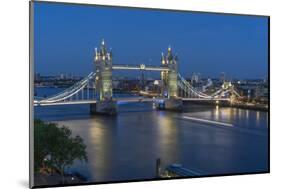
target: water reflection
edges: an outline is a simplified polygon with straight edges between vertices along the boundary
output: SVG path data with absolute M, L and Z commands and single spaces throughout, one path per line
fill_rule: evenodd
M 207 175 L 212 174 L 235 173 L 258 171 L 263 171 L 267 169 L 268 162 L 267 151 L 267 141 L 268 113 L 255 111 L 221 107 L 196 107 L 188 106 L 187 111 L 183 113 L 162 111 L 154 111 L 151 103 L 140 103 L 136 104 L 124 104 L 119 107 L 120 112 L 116 117 L 104 116 L 90 116 L 88 106 L 43 107 L 35 108 L 35 117 L 50 121 L 55 121 L 66 126 L 70 127 L 74 134 L 79 134 L 84 140 L 87 146 L 87 151 L 89 158 L 88 164 L 82 164 L 76 161 L 73 169 L 88 177 L 89 181 L 104 181 L 137 179 L 154 178 L 155 174 L 155 160 L 160 157 L 165 164 L 176 163 L 180 163 L 192 169 Z M 232 123 L 234 127 L 219 127 L 214 124 L 210 125 L 176 118 L 184 116 L 197 117 L 197 118 Z
M 158 135 L 157 146 L 159 153 L 159 158 L 166 164 L 171 163 L 176 160 L 178 159 L 179 152 L 178 143 L 179 138 L 178 129 L 176 122 L 176 118 L 175 120 L 172 116 L 168 116 L 163 112 L 158 112 L 157 121 L 157 131 Z
M 256 123 L 258 124 L 260 120 L 260 112 L 258 111 L 256 111 Z
M 89 127 L 88 133 L 89 135 L 89 142 L 91 143 L 87 151 L 88 151 L 90 166 L 92 166 L 97 170 L 94 174 L 93 177 L 98 180 L 105 178 L 108 173 L 111 172 L 113 159 L 112 155 L 113 147 L 114 149 L 113 143 L 114 133 L 116 128 L 112 128 L 110 129 L 104 128 L 108 125 L 111 126 L 108 123 L 108 120 L 101 119 L 97 119 L 95 120 L 91 120 Z
M 249 110 L 245 110 L 246 114 L 246 119 L 249 119 Z
M 215 112 L 215 120 L 219 120 L 219 112 L 220 114 L 219 110 L 219 106 L 217 104 Z

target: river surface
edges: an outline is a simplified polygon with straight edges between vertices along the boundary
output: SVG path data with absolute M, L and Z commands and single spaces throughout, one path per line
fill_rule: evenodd
M 155 173 L 156 159 L 161 158 L 161 165 L 162 169 L 169 164 L 177 163 L 181 164 L 185 167 L 202 175 L 227 174 L 257 172 L 267 171 L 269 162 L 268 155 L 268 113 L 262 111 L 246 110 L 234 108 L 212 107 L 192 105 L 186 104 L 183 112 L 156 111 L 152 103 L 128 103 L 118 104 L 118 112 L 117 116 L 101 116 L 89 114 L 89 105 L 75 105 L 40 107 L 35 107 L 35 118 L 39 118 L 45 121 L 57 122 L 60 126 L 65 125 L 71 129 L 74 135 L 80 135 L 87 146 L 88 162 L 83 164 L 77 160 L 69 170 L 78 172 L 86 177 L 91 182 L 101 182 L 142 179 L 150 179 L 155 178 Z M 36 92 L 38 96 L 48 96 L 62 90 L 54 88 L 36 88 Z M 194 118 L 228 123 L 224 125 L 190 120 L 185 118 Z

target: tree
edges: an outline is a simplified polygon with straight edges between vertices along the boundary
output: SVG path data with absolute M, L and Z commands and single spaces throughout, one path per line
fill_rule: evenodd
M 83 143 L 83 139 L 79 136 L 72 137 L 72 133 L 70 129 L 64 126 L 59 127 L 54 123 L 45 123 L 40 120 L 35 120 L 34 127 L 34 149 L 35 171 L 40 171 L 40 169 L 48 168 L 52 170 L 57 170 L 62 176 L 62 180 L 64 183 L 64 174 L 65 170 L 68 166 L 72 165 L 75 159 L 82 161 L 87 161 L 86 145 Z

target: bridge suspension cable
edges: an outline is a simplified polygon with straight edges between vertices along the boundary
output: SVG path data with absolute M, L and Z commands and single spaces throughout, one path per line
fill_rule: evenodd
M 190 94 L 190 93 L 200 98 L 213 98 L 212 96 L 205 94 L 197 90 L 188 82 L 179 74 L 178 73 L 179 80 L 178 85 L 185 93 Z
M 72 86 L 59 93 L 41 100 L 37 100 L 33 102 L 36 104 L 51 103 L 53 103 L 60 102 L 70 98 L 77 94 L 78 97 L 78 92 L 83 91 L 85 87 L 89 88 L 89 82 L 95 78 L 93 77 L 97 74 L 92 72 L 91 72 L 88 76 L 76 83 Z M 82 92 L 82 100 L 84 97 L 84 93 Z M 88 92 L 88 98 L 89 96 L 89 90 Z
M 209 95 L 204 93 L 197 90 L 188 82 L 179 74 L 178 75 L 179 79 L 178 86 L 186 93 L 184 94 L 186 97 L 186 94 L 190 95 L 190 93 L 195 96 L 201 98 L 208 99 L 212 99 L 221 98 L 222 96 L 226 96 L 226 94 L 230 94 L 239 97 L 241 97 L 238 92 L 234 89 L 232 85 L 229 85 L 225 88 L 221 88 L 215 92 Z

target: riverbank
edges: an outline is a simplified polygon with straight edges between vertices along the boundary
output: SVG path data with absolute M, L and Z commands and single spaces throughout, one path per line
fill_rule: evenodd
M 228 107 L 244 109 L 259 111 L 263 111 L 268 112 L 268 105 L 256 104 L 230 104 L 228 101 L 216 103 L 215 101 L 183 101 L 184 103 L 184 105 L 192 104 L 195 105 L 201 105 L 213 107 L 213 106 Z

